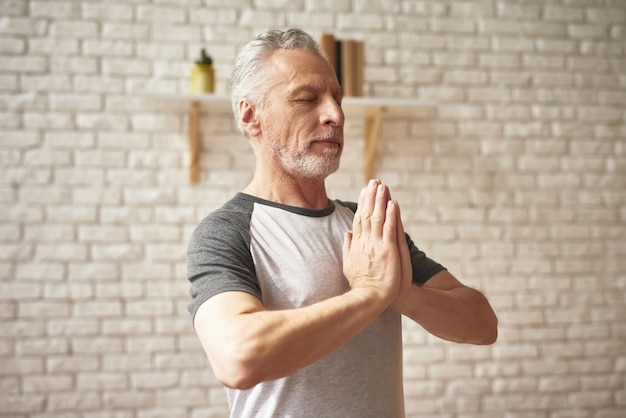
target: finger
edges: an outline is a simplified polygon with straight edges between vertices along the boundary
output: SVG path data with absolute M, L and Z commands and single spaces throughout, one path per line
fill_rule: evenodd
M 344 242 L 342 248 L 343 267 L 348 265 L 348 259 L 352 242 L 352 231 L 346 231 L 344 234 Z
M 406 236 L 401 217 L 401 210 L 399 204 L 395 201 L 394 201 L 397 208 L 397 224 L 396 226 L 397 230 L 396 234 L 397 234 L 398 247 L 400 252 L 401 258 L 404 256 L 409 259 L 408 260 L 410 264 L 410 254 L 409 250 Z
M 387 209 L 388 209 L 388 189 L 385 185 L 379 184 L 376 189 L 376 194 L 374 200 L 374 206 L 372 211 L 371 222 L 371 235 L 381 238 L 383 234 L 383 226 L 385 222 Z
M 399 254 L 403 280 L 410 284 L 412 281 L 412 264 L 411 259 L 410 252 L 407 240 L 401 217 L 401 211 L 400 207 L 396 201 L 397 211 L 397 237 Z
M 383 227 L 383 240 L 390 244 L 397 246 L 397 234 L 398 206 L 396 202 L 391 200 L 387 200 L 386 204 L 386 208 L 385 221 Z
M 364 188 L 362 189 L 359 197 L 358 204 L 353 223 L 353 231 L 355 237 L 359 237 L 363 234 L 369 234 L 371 227 L 370 223 L 373 209 L 377 183 L 376 180 L 370 180 L 369 184 Z

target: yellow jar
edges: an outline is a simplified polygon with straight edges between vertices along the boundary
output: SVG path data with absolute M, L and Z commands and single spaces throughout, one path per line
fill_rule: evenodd
M 214 70 L 213 66 L 210 64 L 196 64 L 192 67 L 191 76 L 191 93 L 213 93 L 215 89 Z

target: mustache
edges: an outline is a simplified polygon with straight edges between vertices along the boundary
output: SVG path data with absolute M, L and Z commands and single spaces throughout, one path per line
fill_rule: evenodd
M 342 129 L 337 127 L 333 127 L 331 130 L 319 136 L 312 138 L 311 142 L 317 141 L 321 141 L 331 139 L 337 139 L 341 140 L 342 143 L 343 141 L 343 131 Z

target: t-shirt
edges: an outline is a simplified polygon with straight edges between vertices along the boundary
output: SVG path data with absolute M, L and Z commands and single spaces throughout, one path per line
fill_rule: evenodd
M 350 288 L 342 269 L 342 248 L 345 230 L 351 230 L 356 204 L 337 200 L 329 201 L 328 206 L 320 211 L 279 204 L 239 192 L 235 197 L 201 221 L 192 235 L 188 251 L 188 277 L 191 283 L 189 312 L 194 315 L 201 304 L 214 295 L 228 291 L 242 291 L 257 296 L 268 309 L 291 309 L 306 306 L 346 292 Z M 261 383 L 248 390 L 226 389 L 232 417 L 404 417 L 402 377 L 401 315 L 388 309 L 361 332 L 328 356 L 283 378 Z M 414 283 L 421 284 L 444 268 L 421 252 L 407 236 L 412 259 Z

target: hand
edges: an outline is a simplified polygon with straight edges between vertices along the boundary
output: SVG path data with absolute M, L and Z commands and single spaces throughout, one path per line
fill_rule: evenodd
M 401 267 L 401 282 L 399 291 L 397 297 L 392 303 L 392 308 L 400 313 L 406 312 L 406 303 L 409 303 L 411 291 L 414 291 L 412 277 L 412 265 L 410 253 L 401 218 L 401 214 L 399 206 L 397 213 L 398 218 L 396 223 L 397 227 L 396 235 Z
M 362 288 L 373 290 L 389 305 L 397 296 L 401 278 L 401 261 L 398 249 L 398 224 L 399 216 L 397 203 L 391 200 L 387 186 L 381 184 L 379 180 L 372 180 L 361 192 L 353 222 L 353 230 L 346 233 L 343 249 L 343 269 L 352 289 Z

